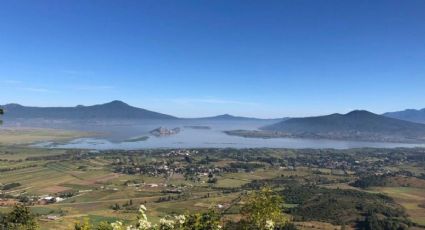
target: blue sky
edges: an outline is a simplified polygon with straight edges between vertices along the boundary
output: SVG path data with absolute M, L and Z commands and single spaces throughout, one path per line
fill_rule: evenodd
M 187 1 L 156 0 L 110 1 L 106 0 L 92 1 L 81 0 L 21 1 L 1 1 L 0 15 L 0 104 L 14 102 L 26 105 L 49 106 L 67 106 L 96 104 L 118 99 L 139 107 L 183 117 L 205 116 L 226 113 L 238 115 L 263 117 L 304 116 L 349 111 L 353 109 L 367 109 L 378 113 L 408 108 L 424 108 L 425 102 L 425 0 L 344 1 L 336 0 L 256 1 L 212 0 Z

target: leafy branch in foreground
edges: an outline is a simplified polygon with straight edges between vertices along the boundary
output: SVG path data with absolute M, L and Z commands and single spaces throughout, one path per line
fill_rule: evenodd
M 279 228 L 285 225 L 290 220 L 287 216 L 283 214 L 283 198 L 275 193 L 272 189 L 268 188 L 263 188 L 259 191 L 256 191 L 248 195 L 245 200 L 241 212 L 244 218 L 241 222 L 246 224 L 251 229 L 275 229 L 275 227 Z

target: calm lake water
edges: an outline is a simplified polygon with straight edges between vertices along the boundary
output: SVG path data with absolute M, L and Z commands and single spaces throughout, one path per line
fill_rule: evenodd
M 165 120 L 143 121 L 110 121 L 106 122 L 82 121 L 78 122 L 72 121 L 56 121 L 35 120 L 31 121 L 9 121 L 7 126 L 21 126 L 42 127 L 66 129 L 97 132 L 102 134 L 102 137 L 84 138 L 77 139 L 64 143 L 59 143 L 45 142 L 34 145 L 38 147 L 61 148 L 113 149 L 124 149 L 128 150 L 133 149 L 156 148 L 206 148 L 211 147 L 224 148 L 228 147 L 237 148 L 258 148 L 262 147 L 281 148 L 330 148 L 341 149 L 367 147 L 392 148 L 399 147 L 425 147 L 423 144 L 384 143 L 376 142 L 347 141 L 316 139 L 282 138 L 267 139 L 259 138 L 247 138 L 227 135 L 222 131 L 238 129 L 257 129 L 274 121 L 240 121 L 194 120 L 187 120 L 169 121 Z M 150 134 L 150 131 L 162 126 L 170 129 L 178 127 L 182 130 L 177 134 L 169 136 L 157 137 Z M 127 140 L 144 136 L 148 136 L 148 140 L 131 142 Z M 197 129 L 189 126 L 207 126 L 211 129 Z

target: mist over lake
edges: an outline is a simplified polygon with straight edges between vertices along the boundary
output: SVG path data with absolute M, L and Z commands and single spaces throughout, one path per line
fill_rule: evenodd
M 387 148 L 402 147 L 418 147 L 425 146 L 424 144 L 416 144 L 352 141 L 317 139 L 293 138 L 249 138 L 227 135 L 223 131 L 240 129 L 247 130 L 254 130 L 274 122 L 269 120 L 219 120 L 197 119 L 163 120 L 59 120 L 34 119 L 8 119 L 4 124 L 5 128 L 24 127 L 51 128 L 90 132 L 97 134 L 87 138 L 78 138 L 70 141 L 57 143 L 49 142 L 42 142 L 34 145 L 38 147 L 63 148 L 113 149 L 125 149 L 162 148 L 208 148 L 212 147 L 223 148 L 231 147 L 236 148 L 259 148 L 263 147 L 280 148 L 330 148 L 341 149 L 367 147 L 383 147 Z M 162 127 L 170 129 L 176 128 L 180 128 L 180 132 L 172 135 L 162 136 L 154 136 L 150 132 L 158 127 Z

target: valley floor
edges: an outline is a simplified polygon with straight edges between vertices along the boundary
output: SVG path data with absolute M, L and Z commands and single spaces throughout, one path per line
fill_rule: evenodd
M 138 205 L 143 204 L 148 207 L 150 219 L 156 222 L 162 217 L 172 214 L 192 213 L 213 208 L 219 210 L 223 215 L 223 220 L 235 220 L 239 218 L 240 199 L 247 191 L 256 190 L 264 186 L 270 186 L 285 198 L 287 215 L 291 216 L 299 229 L 328 229 L 355 228 L 358 220 L 363 220 L 365 213 L 358 209 L 358 205 L 364 205 L 363 209 L 386 210 L 394 210 L 393 216 L 417 228 L 425 227 L 425 184 L 424 149 L 366 149 L 332 150 L 250 149 L 168 149 L 125 151 L 114 150 L 105 151 L 42 149 L 19 146 L 0 146 L 0 186 L 2 193 L 0 212 L 7 212 L 14 203 L 20 202 L 29 205 L 32 211 L 37 214 L 42 229 L 73 229 L 74 224 L 88 217 L 93 222 L 123 220 L 130 222 L 135 221 Z M 365 188 L 353 187 L 353 182 L 361 180 L 366 172 L 374 175 L 385 176 L 387 184 Z M 337 199 L 335 206 L 326 205 L 328 195 Z M 302 210 L 321 210 L 322 214 L 317 216 Z M 385 194 L 391 198 L 375 197 L 376 193 Z M 362 198 L 358 200 L 350 197 L 354 195 Z M 334 211 L 339 214 L 332 217 Z M 353 191 L 348 193 L 339 191 Z M 382 199 L 386 200 L 380 205 Z

